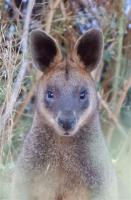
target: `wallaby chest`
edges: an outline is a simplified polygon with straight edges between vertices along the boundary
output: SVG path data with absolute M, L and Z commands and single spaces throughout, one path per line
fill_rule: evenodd
M 48 148 L 47 148 L 45 143 L 43 144 L 43 148 L 45 147 L 46 151 L 43 149 L 43 153 L 39 151 L 38 150 L 38 155 L 34 155 L 39 159 L 36 164 L 36 170 L 34 170 L 34 174 L 33 175 L 34 179 L 33 184 L 33 196 L 37 198 L 35 199 L 43 200 L 43 196 L 46 200 L 61 200 L 72 199 L 70 200 L 76 199 L 77 196 L 79 200 L 83 200 L 85 194 L 86 198 L 84 199 L 88 200 L 87 198 L 89 191 L 88 187 L 85 180 L 85 170 L 83 166 L 82 165 L 82 155 L 80 160 L 77 155 L 82 154 L 80 151 L 81 148 L 73 138 L 64 138 L 64 140 L 60 138 L 52 138 L 52 141 L 50 145 L 48 142 Z M 82 193 L 83 197 L 78 195 Z M 39 166 L 41 166 L 40 168 L 39 170 Z M 82 192 L 79 191 L 82 190 Z
M 33 198 L 35 198 L 41 200 L 45 200 L 43 199 L 50 200 L 75 200 L 73 199 L 82 200 L 88 200 L 88 198 L 90 193 L 88 189 L 78 177 L 72 176 L 72 177 L 67 174 L 62 168 L 58 168 L 52 169 L 53 168 L 49 165 L 47 165 L 47 166 L 39 175 L 37 174 L 34 179 L 33 190 Z

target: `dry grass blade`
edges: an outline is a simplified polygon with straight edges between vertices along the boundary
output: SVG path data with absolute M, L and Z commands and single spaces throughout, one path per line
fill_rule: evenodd
M 14 106 L 18 96 L 22 83 L 23 80 L 25 75 L 26 70 L 28 66 L 29 62 L 27 58 L 28 52 L 28 35 L 30 22 L 31 16 L 32 11 L 34 3 L 34 0 L 30 0 L 28 4 L 27 11 L 27 15 L 26 15 L 24 27 L 23 34 L 21 41 L 22 48 L 23 50 L 22 63 L 21 68 L 18 75 L 17 80 L 14 87 L 12 94 L 10 98 L 10 101 L 7 102 L 6 108 L 1 120 L 0 129 L 4 129 L 5 126 L 11 115 L 13 111 Z
M 125 83 L 122 90 L 119 101 L 118 101 L 115 111 L 115 116 L 118 117 L 120 113 L 122 105 L 127 95 L 127 93 L 129 89 L 131 86 L 131 77 L 128 77 L 130 78 L 126 81 L 125 82 Z
M 10 101 L 10 97 L 12 94 L 13 77 L 15 69 L 18 63 L 17 64 L 18 58 L 18 53 L 15 52 L 13 46 L 14 48 L 13 42 L 14 44 L 14 40 L 12 38 L 10 41 L 6 41 L 4 37 L 3 36 L 3 41 L 2 41 L 0 49 L 1 53 L 2 66 L 5 70 L 5 79 L 7 80 L 5 86 L 4 90 L 5 96 L 5 98 L 0 110 L 0 114 L 1 116 L 4 111 L 5 105 Z M 1 129 L 0 132 L 0 159 L 3 151 L 3 146 L 9 141 L 11 137 L 12 127 L 13 127 L 12 125 L 13 121 L 11 116 L 9 123 L 8 123 L 6 128 L 6 132 L 4 131 L 5 129 Z M 2 34 L 4 34 L 4 30 L 2 28 Z M 5 47 L 6 45 L 6 49 Z M 11 115 L 12 116 L 12 112 Z

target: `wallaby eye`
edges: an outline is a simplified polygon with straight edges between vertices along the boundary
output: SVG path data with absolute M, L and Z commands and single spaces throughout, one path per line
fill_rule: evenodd
M 52 99 L 54 96 L 53 92 L 51 91 L 47 91 L 47 97 L 50 99 Z
M 80 99 L 85 99 L 86 95 L 87 95 L 87 91 L 86 90 L 82 90 L 80 93 Z

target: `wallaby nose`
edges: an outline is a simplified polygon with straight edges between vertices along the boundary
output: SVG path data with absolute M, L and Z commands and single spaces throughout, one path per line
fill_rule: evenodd
M 61 116 L 60 118 L 59 116 L 58 123 L 65 131 L 69 131 L 69 130 L 73 129 L 76 123 L 75 117 L 70 118 L 66 118 Z

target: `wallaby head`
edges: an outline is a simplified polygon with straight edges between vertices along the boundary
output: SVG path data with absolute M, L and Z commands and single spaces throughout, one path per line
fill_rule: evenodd
M 38 30 L 32 31 L 30 38 L 30 44 L 31 54 L 33 61 L 34 66 L 41 70 L 43 74 L 40 80 L 39 80 L 36 99 L 36 112 L 39 113 L 41 120 L 43 120 L 43 123 L 47 123 L 54 128 L 55 132 L 62 136 L 71 136 L 76 135 L 81 126 L 90 121 L 97 111 L 97 97 L 95 87 L 93 80 L 91 76 L 91 71 L 95 69 L 98 65 L 101 59 L 103 47 L 103 36 L 101 31 L 96 29 L 92 29 L 88 31 L 77 40 L 76 44 L 72 53 L 67 59 L 63 59 L 61 52 L 55 40 L 45 32 Z

